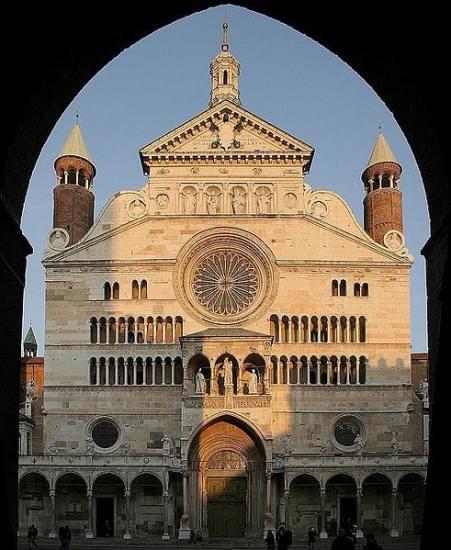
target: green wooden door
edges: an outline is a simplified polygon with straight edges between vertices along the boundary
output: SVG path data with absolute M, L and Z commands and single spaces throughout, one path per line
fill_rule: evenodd
M 224 477 L 209 477 L 207 482 L 208 504 L 208 529 L 210 537 L 218 537 L 222 538 L 231 537 L 243 537 L 246 524 L 246 477 L 234 477 L 230 478 Z

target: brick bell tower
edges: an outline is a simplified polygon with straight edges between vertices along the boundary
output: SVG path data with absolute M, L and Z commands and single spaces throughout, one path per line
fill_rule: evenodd
M 69 240 L 66 246 L 70 246 L 76 243 L 86 234 L 93 224 L 94 216 L 94 196 L 92 192 L 93 182 L 96 170 L 86 146 L 79 125 L 77 112 L 77 121 L 66 141 L 60 154 L 54 164 L 57 180 L 54 190 L 54 204 L 53 227 L 66 230 L 69 236 Z
M 363 201 L 364 207 L 364 229 L 378 244 L 385 244 L 383 240 L 388 231 L 395 230 L 403 234 L 402 201 L 402 194 L 399 189 L 400 176 L 402 169 L 400 165 L 396 160 L 383 134 L 380 131 L 366 168 L 361 177 L 367 194 Z

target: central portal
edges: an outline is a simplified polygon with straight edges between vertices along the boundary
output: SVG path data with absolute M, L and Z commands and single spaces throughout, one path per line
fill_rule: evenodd
M 210 537 L 243 537 L 245 533 L 246 521 L 246 477 L 209 477 L 207 483 L 208 505 L 208 531 Z

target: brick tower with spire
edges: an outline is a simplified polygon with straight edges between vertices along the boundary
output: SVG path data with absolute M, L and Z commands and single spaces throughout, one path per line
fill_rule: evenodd
M 395 158 L 383 134 L 380 131 L 366 168 L 361 176 L 367 193 L 364 199 L 364 229 L 378 244 L 384 244 L 383 240 L 388 231 L 394 230 L 403 233 L 402 203 L 402 194 L 399 188 L 400 175 L 402 170 L 401 166 Z
M 69 237 L 68 246 L 75 244 L 86 234 L 93 224 L 94 214 L 94 196 L 92 192 L 93 181 L 96 170 L 84 141 L 78 121 L 77 114 L 77 122 L 71 131 L 54 165 L 58 183 L 54 189 L 54 204 L 53 227 L 67 231 Z

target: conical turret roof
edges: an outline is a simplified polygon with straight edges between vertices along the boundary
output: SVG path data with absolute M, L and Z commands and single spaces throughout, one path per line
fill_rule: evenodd
M 57 158 L 65 156 L 76 156 L 84 159 L 88 161 L 93 164 L 90 154 L 86 146 L 78 121 L 72 129 L 60 153 Z
M 26 335 L 24 340 L 24 344 L 28 344 L 37 345 L 37 342 L 32 328 L 30 324 L 30 326 L 29 329 Z
M 367 165 L 366 169 L 376 164 L 380 163 L 384 163 L 391 162 L 396 164 L 400 166 L 389 146 L 381 131 L 378 136 L 370 157 Z

